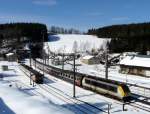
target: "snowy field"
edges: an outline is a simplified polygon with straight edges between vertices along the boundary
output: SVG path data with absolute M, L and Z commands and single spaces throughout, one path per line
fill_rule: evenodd
M 95 36 L 89 35 L 64 35 L 61 34 L 57 35 L 50 35 L 49 38 L 48 46 L 49 44 L 49 49 L 54 52 L 65 53 L 70 53 L 74 52 L 74 48 L 78 49 L 75 51 L 80 52 L 91 51 L 93 49 L 105 48 L 106 42 L 110 40 L 109 39 L 99 38 Z M 47 48 L 46 46 L 45 48 Z
M 124 107 L 128 110 L 126 111 L 122 111 L 122 103 L 119 102 L 115 100 L 110 99 L 84 89 L 77 87 L 76 88 L 76 98 L 75 100 L 72 96 L 72 92 L 73 88 L 72 84 L 70 84 L 61 80 L 55 78 L 47 74 L 45 74 L 45 84 L 39 85 L 37 85 L 33 87 L 29 83 L 29 78 L 25 76 L 25 75 L 19 68 L 18 64 L 14 62 L 15 63 L 4 62 L 0 62 L 0 66 L 4 65 L 8 65 L 9 70 L 8 71 L 4 71 L 0 70 L 1 76 L 3 75 L 3 78 L 1 78 L 0 83 L 0 114 L 53 114 L 103 114 L 107 114 L 108 108 L 108 104 L 111 104 L 110 113 L 113 114 L 149 114 L 148 112 L 129 106 L 130 105 L 128 105 Z M 86 105 L 88 103 L 98 108 L 103 110 L 104 112 L 101 111 Z

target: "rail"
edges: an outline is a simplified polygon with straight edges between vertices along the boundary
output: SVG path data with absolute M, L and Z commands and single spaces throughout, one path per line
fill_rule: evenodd
M 64 102 L 68 104 L 73 104 L 71 107 L 76 109 L 83 114 L 95 114 L 97 112 L 101 112 L 108 113 L 108 114 L 110 113 L 93 105 L 84 101 L 74 98 L 71 97 L 67 95 L 62 93 L 62 92 L 55 88 L 47 84 L 36 84 L 36 85 L 48 93 L 58 98 Z M 21 69 L 28 78 L 29 78 L 29 73 L 23 71 L 22 67 Z
M 147 97 L 148 91 L 150 91 L 150 88 L 143 87 L 135 84 L 136 84 L 124 83 L 127 84 L 128 86 L 130 86 L 130 89 L 132 87 L 134 89 L 134 91 L 136 91 L 136 89 L 135 88 L 137 88 L 137 92 L 142 92 L 143 93 L 144 92 L 144 94 L 139 95 L 139 93 L 137 93 L 135 94 L 135 92 L 132 91 L 132 96 L 133 94 L 138 95 L 138 97 L 143 98 L 141 101 L 140 99 L 136 99 L 136 101 L 138 101 L 139 102 L 140 101 L 140 103 L 142 103 L 142 104 L 149 104 L 150 106 L 149 101 L 145 101 L 146 99 L 148 100 L 148 99 L 150 99 L 150 97 Z M 147 109 L 147 107 L 144 107 L 143 110 L 147 111 L 146 110 L 149 111 L 149 109 Z M 139 106 L 140 109 L 143 109 Z M 134 106 L 138 108 L 138 106 Z M 139 88 L 140 88 L 140 91 L 139 91 Z M 133 104 L 131 104 L 133 106 Z M 134 102 L 135 103 L 135 102 Z M 134 104 L 135 105 L 135 104 Z M 137 105 L 137 104 L 136 104 Z

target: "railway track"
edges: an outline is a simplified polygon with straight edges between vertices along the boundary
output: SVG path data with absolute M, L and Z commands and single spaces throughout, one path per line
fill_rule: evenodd
M 74 98 L 70 97 L 70 96 L 63 93 L 58 89 L 51 86 L 47 84 L 36 84 L 37 86 L 49 94 L 53 95 L 54 96 L 65 103 L 66 105 L 66 106 L 64 105 L 65 107 L 69 108 L 70 110 L 74 110 L 74 111 L 78 110 L 77 113 L 81 112 L 79 113 L 83 114 L 94 114 L 98 112 L 100 112 L 109 113 L 91 104 L 81 100 Z M 23 71 L 23 68 L 20 68 L 23 73 L 29 78 L 29 73 Z M 40 95 L 44 96 L 41 92 Z M 67 105 L 69 105 L 71 106 L 67 107 Z
M 94 114 L 98 112 L 103 112 L 107 113 L 107 112 L 99 108 L 84 101 L 79 100 L 75 98 L 73 98 L 65 94 L 64 94 L 61 92 L 50 86 L 46 84 L 41 84 L 43 85 L 37 85 L 39 86 L 44 90 L 49 93 L 55 96 L 63 101 L 68 104 L 74 104 L 72 105 L 78 109 L 78 110 L 84 114 Z
M 109 113 L 105 111 L 96 107 L 95 106 L 88 103 L 84 101 L 82 101 L 78 99 L 73 98 L 68 95 L 67 95 L 60 90 L 51 86 L 47 84 L 43 84 L 45 85 L 39 85 L 40 87 L 41 88 L 47 92 L 47 93 L 51 94 L 65 102 L 65 103 L 70 104 L 75 104 L 71 107 L 77 108 L 81 113 L 86 114 L 95 114 L 95 112 L 102 112 Z M 142 100 L 137 99 L 135 100 L 139 102 L 139 100 L 141 104 L 137 103 L 138 102 L 133 102 L 127 103 L 124 105 L 128 105 L 136 108 L 139 109 L 149 112 L 150 112 L 150 108 L 146 106 L 143 105 L 145 104 L 143 100 Z M 83 105 L 80 104 L 85 104 Z
M 25 83 L 21 82 L 17 82 L 16 84 L 15 82 L 15 86 L 22 91 L 27 91 L 25 90 L 30 91 L 25 93 L 29 93 L 31 95 L 39 95 L 45 98 L 45 96 L 41 93 L 37 91 L 33 88 L 30 87 L 32 86 L 29 86 Z M 27 88 L 31 88 L 30 90 Z
M 150 108 L 147 107 L 143 105 L 136 103 L 130 103 L 129 105 L 133 107 L 135 107 L 142 110 L 149 112 L 150 112 Z
M 131 96 L 132 101 L 126 104 L 130 104 L 128 105 L 133 106 L 146 111 L 149 112 L 150 112 L 150 102 L 146 101 L 144 97 L 141 99 L 136 97 L 139 97 L 139 95 L 133 94 Z
M 132 93 L 131 99 L 136 100 L 138 102 L 140 102 L 146 105 L 149 105 L 150 107 L 150 103 L 149 99 L 150 101 L 150 97 L 147 97 L 140 95 Z
M 134 108 L 142 110 L 148 112 L 150 112 L 150 108 L 146 106 L 145 106 L 142 104 L 136 102 L 132 102 L 124 103 L 116 101 L 115 103 L 121 105 L 125 104 L 124 105 L 124 111 L 129 110 L 125 107 L 128 106 L 130 106 Z

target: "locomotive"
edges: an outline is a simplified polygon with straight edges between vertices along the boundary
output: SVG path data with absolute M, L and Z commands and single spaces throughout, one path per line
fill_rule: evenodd
M 130 90 L 126 84 L 124 83 L 113 80 L 101 78 L 100 77 L 96 77 L 89 75 L 84 74 L 77 72 L 76 73 L 75 80 L 75 84 L 80 87 L 91 90 L 98 93 L 113 97 L 118 99 L 121 100 L 125 101 L 129 99 L 131 94 L 130 95 Z M 44 71 L 49 74 L 58 78 L 64 80 L 68 82 L 73 83 L 74 75 L 73 76 L 73 71 L 67 70 L 63 70 L 59 68 L 53 67 L 55 66 L 46 65 L 38 61 L 34 60 L 32 60 L 32 64 L 35 65 L 36 63 L 36 67 L 41 70 L 43 70 L 43 64 L 44 66 Z
M 31 78 L 34 82 L 38 84 L 42 84 L 43 82 L 43 74 L 40 73 L 28 66 L 24 64 L 21 64 L 21 68 L 26 75 L 29 76 L 30 76 L 30 72 L 31 74 Z

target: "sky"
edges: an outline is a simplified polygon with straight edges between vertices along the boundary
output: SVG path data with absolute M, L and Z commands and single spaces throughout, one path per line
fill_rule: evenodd
M 48 28 L 53 25 L 66 28 L 74 28 L 82 31 L 86 31 L 91 28 L 97 28 L 110 25 L 121 24 L 148 22 L 150 22 L 150 0 L 0 0 L 0 23 L 22 22 L 35 22 L 42 23 L 46 24 Z

